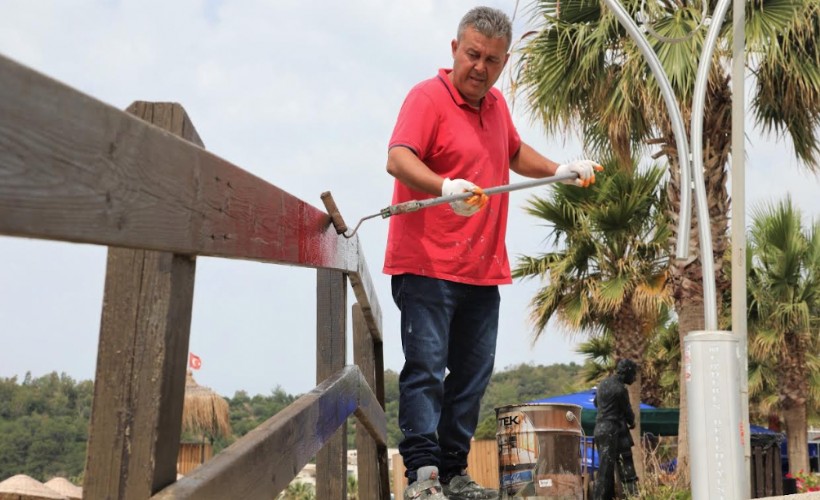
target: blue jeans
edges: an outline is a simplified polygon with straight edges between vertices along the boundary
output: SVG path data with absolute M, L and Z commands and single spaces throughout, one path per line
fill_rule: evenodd
M 399 446 L 410 482 L 414 481 L 417 468 L 435 464 L 445 480 L 466 468 L 471 439 L 477 426 L 481 399 L 492 375 L 497 336 L 500 296 L 497 286 L 476 286 L 413 275 L 400 275 L 392 277 L 392 291 L 395 302 L 401 312 L 401 336 L 405 362 L 399 378 L 399 425 L 404 437 Z

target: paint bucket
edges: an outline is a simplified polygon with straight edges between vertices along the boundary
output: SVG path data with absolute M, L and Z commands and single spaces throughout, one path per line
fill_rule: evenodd
M 583 479 L 581 471 L 581 407 L 572 404 L 533 403 L 520 405 L 512 405 L 496 408 L 499 475 L 501 498 L 556 499 L 583 499 Z

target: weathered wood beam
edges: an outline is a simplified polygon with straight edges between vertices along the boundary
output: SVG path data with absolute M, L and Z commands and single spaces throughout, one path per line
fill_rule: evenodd
M 140 251 L 112 248 L 109 253 L 97 364 L 83 494 L 88 498 L 145 498 L 155 491 L 175 480 L 185 376 L 195 264 L 191 258 L 165 253 Z
M 179 254 L 215 256 L 349 271 L 352 285 L 375 338 L 381 338 L 382 315 L 357 236 L 348 240 L 334 232 L 327 214 L 206 151 L 156 127 L 23 66 L 0 55 L 0 234 L 44 239 L 173 252 Z M 189 121 L 180 126 L 192 127 Z
M 194 290 L 195 261 L 192 257 L 170 253 L 111 247 L 108 254 L 106 278 L 84 486 L 87 498 L 144 498 L 175 480 L 180 438 L 186 367 Z M 176 103 L 136 103 L 129 107 L 130 112 L 188 140 L 201 142 L 185 111 Z
M 352 287 L 357 300 L 360 304 L 371 334 L 375 340 L 382 343 L 382 314 L 375 289 L 365 260 L 362 256 L 359 260 L 357 271 L 349 274 Z M 360 241 L 356 241 L 359 256 L 364 254 Z
M 389 478 L 386 445 L 374 442 L 371 430 L 363 423 L 366 419 L 362 418 L 356 428 L 356 442 L 358 473 L 358 493 L 360 498 L 384 499 L 389 497 Z M 352 322 L 354 345 L 354 362 L 360 369 L 367 384 L 373 389 L 376 383 L 373 343 L 374 339 L 370 333 L 360 305 L 356 302 L 352 309 Z M 383 402 L 376 400 L 373 404 L 378 406 L 378 410 L 384 413 Z M 364 412 L 363 405 L 357 412 L 357 416 Z M 371 416 L 371 421 L 376 419 Z M 374 411 L 370 406 L 369 410 Z
M 346 355 L 347 281 L 345 274 L 337 271 L 319 269 L 317 273 L 317 358 L 316 375 L 319 383 L 346 365 Z M 347 425 L 344 421 L 332 438 L 320 451 L 316 458 L 316 497 L 321 498 L 342 500 L 347 498 Z
M 203 149 L 10 60 L 0 56 L 0 234 L 171 252 L 179 254 L 215 256 L 358 272 L 358 240 L 348 240 L 336 234 L 328 215 L 299 199 Z
M 244 436 L 191 473 L 153 496 L 152 500 L 191 499 L 215 499 L 240 498 L 248 500 L 275 498 L 332 437 L 349 416 L 366 400 L 373 397 L 359 369 L 354 366 L 347 366 L 308 393 Z M 386 433 L 379 440 L 386 440 Z

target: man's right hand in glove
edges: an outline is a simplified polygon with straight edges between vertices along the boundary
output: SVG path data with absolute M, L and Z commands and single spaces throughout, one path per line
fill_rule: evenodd
M 595 162 L 590 160 L 577 160 L 565 164 L 559 165 L 556 170 L 554 176 L 565 175 L 573 173 L 577 174 L 577 178 L 561 181 L 566 184 L 574 184 L 581 187 L 587 187 L 595 183 L 595 172 L 604 170 L 602 166 Z
M 453 179 L 445 178 L 442 187 L 441 195 L 446 196 L 468 192 L 474 193 L 474 195 L 468 198 L 451 202 L 450 204 L 455 213 L 462 216 L 471 216 L 477 212 L 486 205 L 488 198 L 479 187 L 469 181 L 462 179 Z

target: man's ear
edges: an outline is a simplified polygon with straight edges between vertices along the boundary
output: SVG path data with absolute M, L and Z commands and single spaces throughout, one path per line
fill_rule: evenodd
M 455 56 L 458 46 L 458 41 L 457 39 L 453 39 L 451 42 L 451 49 L 453 57 L 455 58 Z

